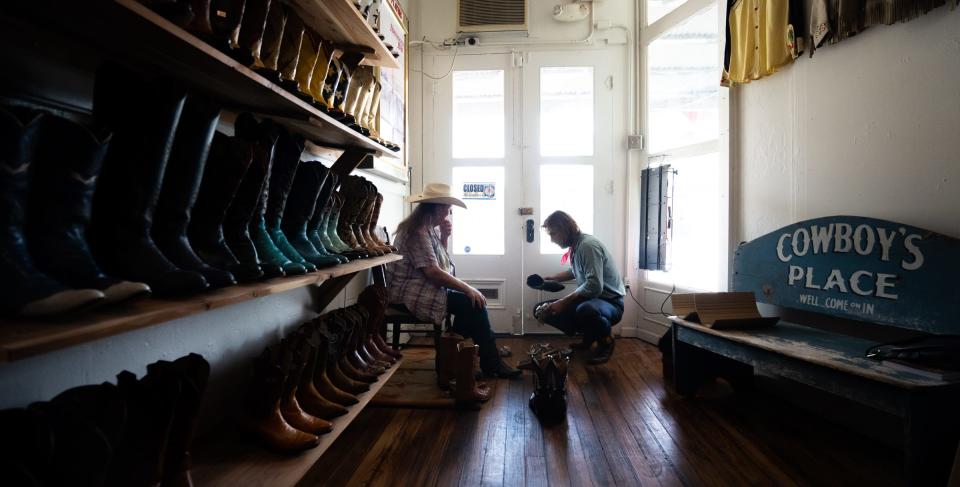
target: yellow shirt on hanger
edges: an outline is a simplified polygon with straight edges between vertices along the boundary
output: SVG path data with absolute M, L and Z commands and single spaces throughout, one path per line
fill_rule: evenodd
M 803 50 L 799 47 L 791 17 L 790 0 L 733 0 L 728 3 L 727 48 L 728 56 L 721 84 L 727 87 L 734 83 L 746 83 L 774 73 L 783 66 L 792 62 Z

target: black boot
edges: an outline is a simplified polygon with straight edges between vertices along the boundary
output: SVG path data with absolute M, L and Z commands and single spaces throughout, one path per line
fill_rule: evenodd
M 98 175 L 112 135 L 106 130 L 92 131 L 86 127 L 64 118 L 50 116 L 44 121 L 41 140 L 31 175 L 31 186 L 27 226 L 28 244 L 31 256 L 40 270 L 70 287 L 99 289 L 106 295 L 104 303 L 112 303 L 149 295 L 150 288 L 146 283 L 125 281 L 105 275 L 94 260 L 86 240 L 86 232 L 91 218 L 91 205 Z
M 319 191 L 324 182 L 318 177 L 320 173 L 314 170 L 312 165 L 321 163 L 315 161 L 301 163 L 297 170 L 282 221 L 283 230 L 290 242 L 303 257 L 320 268 L 330 267 L 339 264 L 339 259 L 330 255 L 325 256 L 318 253 L 306 234 L 307 225 L 314 211 Z
M 252 149 L 246 141 L 217 132 L 214 136 L 193 214 L 188 230 L 189 239 L 198 256 L 212 266 L 230 271 L 240 283 L 256 280 L 264 275 L 259 265 L 241 264 L 226 243 L 224 239 L 223 223 L 228 209 L 252 160 Z
M 268 264 L 281 267 L 286 276 L 306 274 L 307 269 L 299 263 L 293 262 L 278 249 L 267 230 L 266 225 L 265 214 L 270 192 L 270 184 L 273 179 L 276 152 L 275 148 L 280 134 L 280 127 L 268 120 L 255 126 L 243 123 L 239 117 L 236 124 L 238 135 L 244 136 L 241 132 L 248 130 L 252 132 L 250 136 L 255 138 L 258 144 L 270 153 L 271 160 L 262 192 L 249 227 L 249 231 L 262 264 Z
M 210 22 L 213 33 L 206 41 L 214 47 L 227 55 L 234 56 L 239 44 L 239 34 L 245 6 L 245 0 L 212 0 L 210 7 Z
M 24 234 L 25 214 L 27 203 L 31 163 L 34 159 L 41 118 L 40 114 L 33 114 L 24 122 L 16 115 L 0 107 L 0 276 L 0 311 L 4 314 L 19 314 L 25 316 L 43 316 L 59 314 L 94 304 L 104 299 L 104 294 L 96 289 L 71 290 L 36 269 L 29 254 Z
M 595 354 L 592 358 L 588 359 L 587 363 L 591 365 L 597 365 L 605 363 L 611 358 L 615 347 L 615 338 L 609 334 L 608 335 L 597 340 L 597 346 Z
M 201 404 L 208 380 L 210 369 L 209 363 L 200 355 L 192 353 L 173 362 L 160 361 L 148 367 L 148 372 L 153 373 L 156 369 L 169 368 L 179 379 L 181 385 L 169 434 L 163 470 L 163 486 L 176 487 L 193 486 L 190 473 L 192 444 L 197 426 Z
M 195 203 L 215 130 L 220 117 L 220 108 L 216 104 L 192 94 L 186 102 L 178 127 L 164 179 L 163 187 L 158 201 L 152 233 L 157 246 L 174 264 L 183 269 L 197 272 L 203 275 L 211 286 L 217 288 L 236 284 L 236 280 L 230 272 L 210 266 L 199 258 L 192 248 L 187 236 L 187 230 L 191 217 L 191 212 Z
M 5 466 L 4 480 L 7 485 L 37 487 L 49 485 L 56 485 L 53 477 L 55 440 L 53 426 L 49 417 L 41 410 L 26 408 L 0 410 L 0 428 L 4 433 L 0 438 L 0 465 Z
M 94 97 L 94 114 L 98 123 L 115 132 L 102 167 L 93 201 L 90 242 L 96 260 L 108 274 L 149 284 L 154 293 L 161 296 L 190 295 L 206 289 L 208 284 L 201 274 L 179 269 L 162 254 L 152 240 L 151 233 L 154 212 L 175 131 L 185 98 L 185 91 L 161 80 L 147 84 L 134 73 L 116 65 L 108 64 L 98 69 Z M 144 103 L 132 104 L 131 99 L 142 99 Z M 147 97 L 142 96 L 143 90 L 151 94 Z
M 320 224 L 323 218 L 323 210 L 327 202 L 332 194 L 337 182 L 335 175 L 327 168 L 321 164 L 314 164 L 310 166 L 316 173 L 315 177 L 324 181 L 319 192 L 315 207 L 307 226 L 306 232 L 308 239 L 314 246 L 318 253 L 324 256 L 331 256 L 338 259 L 339 263 L 345 263 L 350 260 L 346 257 L 326 248 L 319 234 L 319 230 Z
M 53 446 L 53 461 L 50 468 L 48 485 L 81 485 L 85 486 L 104 485 L 112 459 L 112 449 L 108 439 L 92 422 L 88 421 L 69 406 L 51 402 L 32 403 L 29 408 L 45 415 L 49 420 L 54 441 Z
M 238 136 L 249 144 L 252 150 L 252 160 L 228 209 L 223 224 L 223 232 L 227 245 L 240 262 L 252 266 L 260 266 L 265 278 L 281 277 L 285 273 L 280 265 L 261 262 L 256 248 L 250 235 L 249 226 L 263 191 L 272 155 L 272 146 L 260 144 L 257 138 L 257 122 L 248 114 L 241 114 L 235 124 Z
M 281 128 L 275 149 L 274 161 L 268 187 L 269 193 L 264 217 L 268 234 L 281 252 L 293 262 L 301 265 L 310 273 L 318 268 L 304 258 L 289 241 L 281 226 L 282 220 L 289 196 L 304 148 L 304 142 L 301 137 L 292 135 Z

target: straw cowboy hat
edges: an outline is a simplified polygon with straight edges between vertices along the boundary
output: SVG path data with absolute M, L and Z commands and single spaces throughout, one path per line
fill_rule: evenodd
M 411 203 L 430 203 L 454 205 L 467 209 L 465 203 L 457 198 L 451 196 L 451 190 L 449 185 L 440 183 L 428 183 L 425 187 L 423 192 L 419 194 L 408 196 L 407 201 Z

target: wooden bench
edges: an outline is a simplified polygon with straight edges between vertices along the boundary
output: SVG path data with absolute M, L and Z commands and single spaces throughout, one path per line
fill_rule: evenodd
M 728 380 L 735 388 L 750 385 L 755 374 L 779 377 L 836 395 L 901 419 L 906 479 L 909 485 L 945 485 L 960 436 L 960 382 L 949 382 L 899 370 L 865 357 L 865 351 L 879 342 L 826 329 L 818 321 L 816 327 L 781 320 L 776 326 L 753 329 L 715 329 L 674 316 L 669 333 L 673 384 L 680 395 L 694 396 L 700 385 L 719 376 Z M 870 263 L 902 265 L 903 259 L 916 259 L 914 252 L 905 257 L 888 246 L 885 262 L 864 252 L 842 255 L 828 251 L 815 255 L 797 255 L 784 248 L 785 242 L 799 235 L 796 229 L 845 224 L 854 229 L 864 225 L 888 229 L 905 229 L 901 236 L 919 234 L 910 244 L 922 252 L 932 280 L 943 280 L 943 273 L 956 271 L 959 245 L 948 237 L 890 222 L 853 217 L 830 217 L 793 224 L 740 247 L 735 255 L 733 289 L 753 292 L 759 301 L 817 316 L 856 319 L 873 318 L 872 323 L 927 333 L 957 333 L 960 320 L 947 322 L 941 316 L 957 309 L 959 300 L 941 300 L 936 308 L 910 286 L 921 286 L 924 278 L 922 272 L 896 274 L 895 285 L 881 290 L 881 294 L 898 296 L 894 307 L 889 297 L 837 294 L 836 283 L 832 286 L 799 275 L 798 266 L 806 273 L 815 273 L 817 269 L 838 270 L 837 275 L 866 271 L 872 276 L 897 272 L 881 264 L 880 269 L 869 268 Z M 865 291 L 867 273 L 861 273 L 857 291 Z M 865 252 L 868 237 L 864 236 L 859 249 Z M 944 248 L 951 248 L 953 255 L 939 253 Z

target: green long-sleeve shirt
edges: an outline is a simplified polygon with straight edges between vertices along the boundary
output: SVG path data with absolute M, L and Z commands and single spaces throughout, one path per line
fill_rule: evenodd
M 622 278 L 610 253 L 600 240 L 589 234 L 581 233 L 573 249 L 571 260 L 571 266 L 578 285 L 575 291 L 582 297 L 588 299 L 598 298 L 610 299 L 625 296 L 625 290 Z

